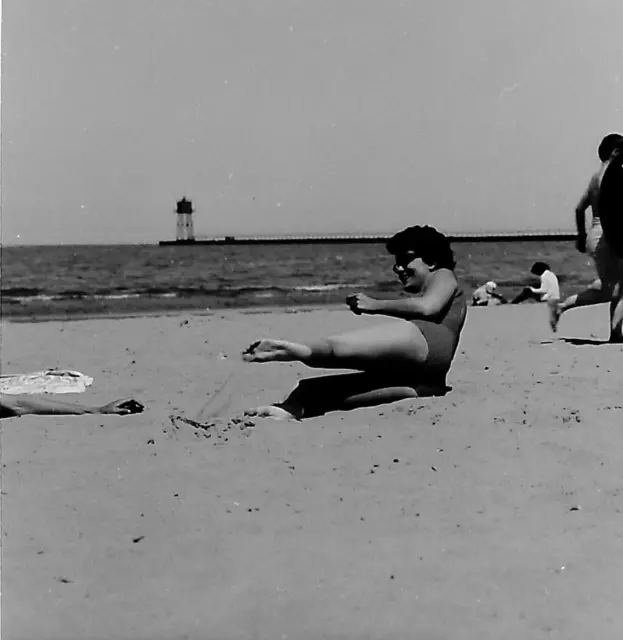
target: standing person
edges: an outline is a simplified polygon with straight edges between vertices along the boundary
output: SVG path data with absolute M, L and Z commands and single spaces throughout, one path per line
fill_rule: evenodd
M 609 342 L 614 343 L 623 343 L 623 141 L 614 150 L 610 158 L 610 162 L 603 175 L 599 196 L 599 205 L 602 219 L 603 235 L 598 247 L 598 252 L 600 267 L 608 283 L 612 288 L 612 298 L 610 304 L 610 333 Z
M 253 415 L 286 419 L 318 416 L 328 411 L 353 409 L 427 395 L 441 395 L 447 391 L 446 377 L 458 345 L 467 310 L 464 294 L 454 272 L 455 262 L 452 250 L 446 236 L 430 226 L 412 226 L 394 235 L 386 245 L 388 252 L 395 257 L 394 271 L 399 277 L 407 296 L 400 299 L 376 299 L 360 292 L 347 297 L 346 303 L 355 315 L 385 315 L 398 320 L 315 341 L 296 343 L 281 340 L 265 339 L 254 342 L 243 353 L 243 359 L 249 362 L 299 361 L 313 368 L 352 369 L 359 373 L 341 374 L 302 380 L 283 402 L 248 411 Z
M 557 277 L 551 270 L 547 263 L 538 261 L 534 263 L 531 268 L 531 274 L 539 277 L 541 283 L 539 288 L 531 287 L 525 287 L 516 298 L 512 300 L 512 304 L 517 304 L 529 299 L 546 302 L 560 299 L 560 294 L 559 285 Z
M 612 270 L 610 250 L 607 245 L 607 241 L 603 239 L 602 214 L 600 207 L 600 191 L 603 178 L 616 150 L 623 142 L 623 135 L 613 132 L 603 138 L 598 148 L 598 154 L 601 164 L 599 168 L 591 178 L 586 189 L 576 207 L 576 223 L 578 235 L 576 245 L 581 253 L 588 253 L 594 260 L 598 278 L 582 292 L 569 296 L 563 302 L 558 301 L 550 303 L 550 327 L 556 333 L 562 313 L 574 308 L 604 303 L 612 300 L 616 277 L 616 269 Z M 587 235 L 585 213 L 590 206 L 592 219 L 589 231 Z M 611 323 L 611 339 L 612 337 L 612 321 Z

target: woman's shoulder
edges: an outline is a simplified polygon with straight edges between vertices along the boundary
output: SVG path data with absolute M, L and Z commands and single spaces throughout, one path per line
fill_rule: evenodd
M 462 290 L 461 286 L 454 271 L 447 268 L 441 268 L 432 272 L 429 287 L 434 289 L 441 290 L 449 294 L 453 295 Z
M 457 286 L 459 286 L 459 282 L 455 272 L 451 269 L 447 268 L 441 268 L 436 270 L 432 273 L 432 277 L 438 281 L 447 283 L 452 282 Z
M 454 270 L 447 267 L 443 267 L 436 269 L 431 273 L 436 274 L 445 274 L 444 277 L 451 277 L 456 280 L 457 278 L 456 274 Z

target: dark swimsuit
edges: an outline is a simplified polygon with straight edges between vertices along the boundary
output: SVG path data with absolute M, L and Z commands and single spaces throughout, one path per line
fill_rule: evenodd
M 420 329 L 428 345 L 428 355 L 424 364 L 427 376 L 430 371 L 430 383 L 445 385 L 445 380 L 458 345 L 461 331 L 465 322 L 467 310 L 464 292 L 459 285 L 448 304 L 435 319 L 430 321 L 424 320 L 414 320 L 413 323 Z
M 599 194 L 599 210 L 603 231 L 603 236 L 610 248 L 619 259 L 623 258 L 623 168 L 621 159 L 618 158 L 610 162 L 602 177 Z

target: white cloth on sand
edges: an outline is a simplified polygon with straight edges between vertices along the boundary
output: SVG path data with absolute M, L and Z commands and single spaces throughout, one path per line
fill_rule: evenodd
M 30 373 L 0 375 L 0 393 L 15 395 L 20 394 L 32 394 L 47 393 L 51 394 L 78 393 L 84 392 L 86 388 L 92 384 L 93 378 L 76 371 L 53 369 L 49 369 Z

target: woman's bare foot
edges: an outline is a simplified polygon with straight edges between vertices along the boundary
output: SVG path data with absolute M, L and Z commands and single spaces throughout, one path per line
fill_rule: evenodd
M 133 414 L 142 413 L 145 408 L 141 403 L 133 399 L 129 398 L 130 399 L 123 399 L 114 401 L 103 406 L 98 409 L 99 413 L 106 414 L 126 415 Z
M 272 405 L 262 406 L 252 409 L 246 410 L 244 413 L 245 416 L 262 418 L 269 418 L 277 420 L 288 420 L 297 419 L 294 415 L 282 408 Z
M 296 361 L 305 359 L 311 355 L 311 348 L 305 345 L 281 340 L 265 339 L 252 343 L 242 354 L 243 359 L 248 362 Z
M 556 333 L 562 312 L 558 299 L 548 300 L 549 320 L 550 326 L 553 332 Z

